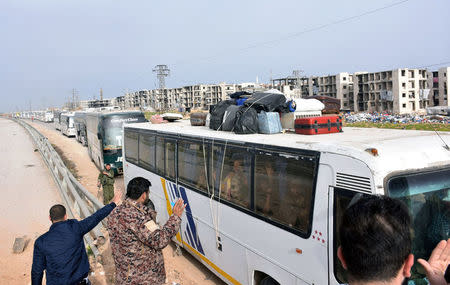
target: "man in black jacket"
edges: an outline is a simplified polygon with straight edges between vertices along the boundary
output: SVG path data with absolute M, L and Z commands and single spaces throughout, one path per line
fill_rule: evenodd
M 90 216 L 81 221 L 74 219 L 67 219 L 66 208 L 61 205 L 55 205 L 50 208 L 50 219 L 52 224 L 48 232 L 42 235 L 35 241 L 31 276 L 33 285 L 38 284 L 42 284 L 43 272 L 46 271 L 46 279 L 48 285 L 56 284 L 61 285 L 90 284 L 87 278 L 90 267 L 83 239 L 83 236 L 91 230 L 106 217 L 110 214 L 120 200 L 120 192 L 114 196 L 111 203 L 105 206 Z

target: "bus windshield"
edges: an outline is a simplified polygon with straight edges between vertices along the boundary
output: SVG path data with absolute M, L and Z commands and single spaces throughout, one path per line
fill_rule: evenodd
M 388 192 L 390 196 L 402 200 L 408 206 L 410 214 L 412 218 L 413 236 L 412 250 L 416 260 L 413 267 L 411 279 L 417 284 L 424 284 L 425 271 L 417 262 L 418 258 L 428 259 L 432 251 L 439 241 L 448 239 L 450 235 L 450 168 L 436 171 L 392 177 L 388 182 Z
M 104 135 L 105 133 L 103 140 L 104 149 L 117 149 L 122 147 L 122 131 L 121 127 L 107 127 L 109 128 L 104 128 Z
M 103 146 L 104 150 L 108 150 L 121 149 L 122 147 L 122 138 L 123 134 L 122 129 L 122 125 L 128 123 L 145 122 L 146 120 L 143 113 L 124 113 L 122 114 L 117 114 L 108 116 L 103 119 L 103 131 L 104 129 Z

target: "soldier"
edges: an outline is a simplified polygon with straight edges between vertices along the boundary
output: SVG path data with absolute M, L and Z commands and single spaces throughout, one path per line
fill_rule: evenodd
M 109 203 L 109 201 L 113 198 L 114 194 L 114 172 L 111 168 L 110 164 L 106 163 L 108 164 L 105 164 L 105 169 L 99 174 L 98 179 L 97 187 L 101 187 L 99 186 L 102 185 L 103 191 L 103 202 L 105 205 Z
M 113 211 L 108 219 L 108 229 L 110 236 L 111 247 L 116 269 L 116 284 L 164 284 L 166 277 L 162 249 L 166 247 L 178 231 L 181 223 L 181 216 L 184 210 L 185 206 L 180 198 L 173 207 L 173 214 L 161 229 L 156 223 L 156 217 L 157 213 L 145 206 L 149 201 L 149 188 L 152 184 L 141 176 L 133 179 L 128 183 L 126 197 L 122 204 Z

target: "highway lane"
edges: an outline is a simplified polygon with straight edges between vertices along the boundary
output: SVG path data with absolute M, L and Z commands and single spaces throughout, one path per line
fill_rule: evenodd
M 30 274 L 32 259 L 32 250 L 34 239 L 39 235 L 47 231 L 51 224 L 48 217 L 49 208 L 53 205 L 62 201 L 57 188 L 50 173 L 39 152 L 35 152 L 33 143 L 26 130 L 16 123 L 6 119 L 0 119 L 0 191 L 1 195 L 0 210 L 0 284 L 28 284 L 30 280 Z M 23 254 L 12 254 L 12 247 L 15 237 L 26 236 L 31 239 Z

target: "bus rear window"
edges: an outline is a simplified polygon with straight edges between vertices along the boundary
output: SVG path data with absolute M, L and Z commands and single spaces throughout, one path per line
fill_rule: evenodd
M 447 240 L 450 236 L 450 169 L 446 169 L 436 171 L 423 173 L 403 175 L 394 177 L 389 180 L 387 189 L 389 196 L 402 200 L 407 206 L 412 217 L 413 237 L 413 243 L 412 247 L 414 256 L 416 260 L 419 258 L 428 259 L 433 249 L 440 240 Z M 425 276 L 424 270 L 416 261 L 412 271 L 412 280 L 416 281 L 416 284 L 422 283 Z
M 136 164 L 138 161 L 138 133 L 130 131 L 125 131 L 125 133 L 124 142 L 126 147 L 126 151 L 125 156 L 127 161 Z
M 139 164 L 143 167 L 147 169 L 152 170 L 155 168 L 155 138 L 154 136 L 145 134 L 145 135 L 141 134 L 140 136 L 139 143 Z

